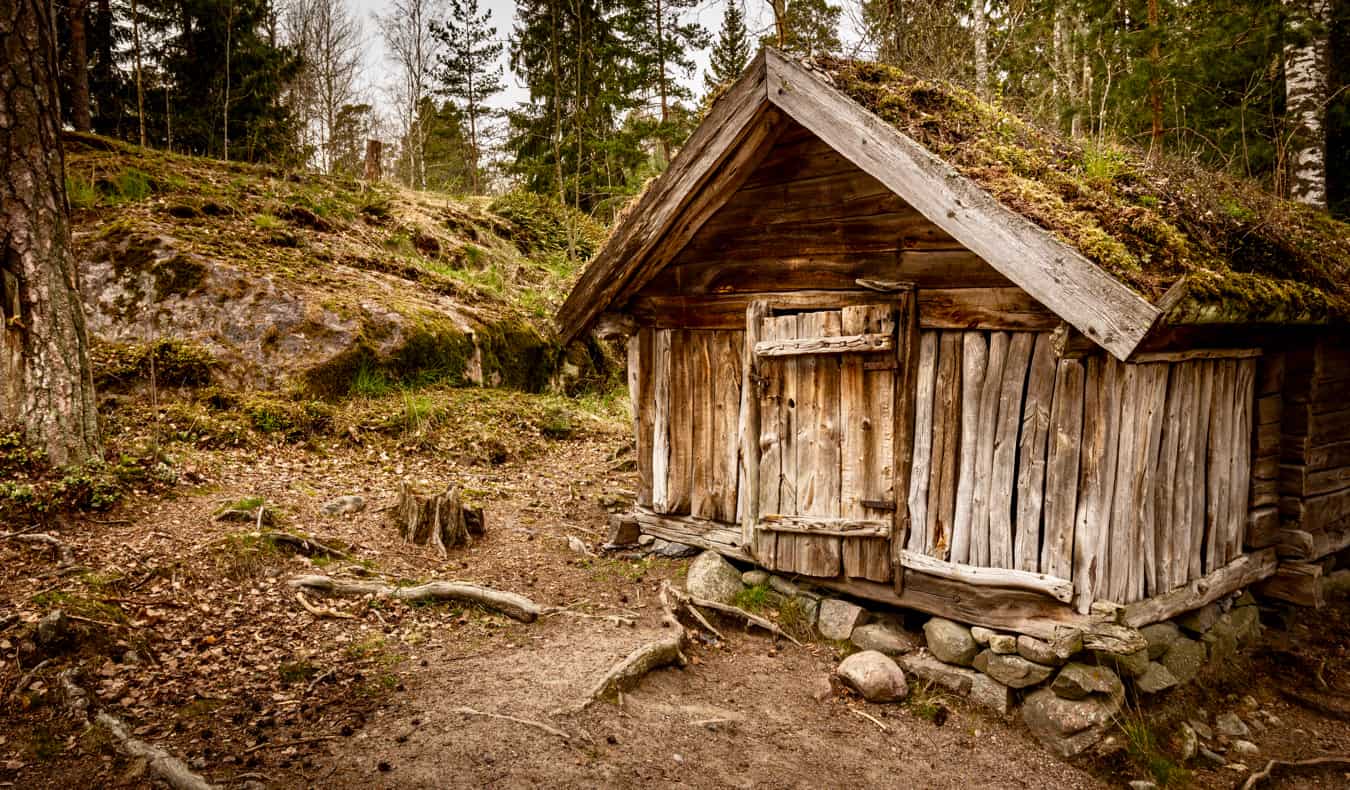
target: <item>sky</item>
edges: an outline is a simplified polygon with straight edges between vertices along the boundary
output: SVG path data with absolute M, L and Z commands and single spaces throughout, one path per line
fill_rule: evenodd
M 361 17 L 367 44 L 365 48 L 365 89 L 376 106 L 383 106 L 382 86 L 393 76 L 393 66 L 389 63 L 373 15 L 386 13 L 387 0 L 348 0 Z M 504 46 L 502 61 L 507 88 L 489 103 L 498 108 L 508 108 L 529 100 L 528 91 L 521 76 L 510 72 L 507 52 L 515 15 L 515 2 L 511 0 L 481 0 L 482 6 L 491 10 L 493 23 Z M 756 40 L 772 26 L 772 8 L 766 0 L 730 0 L 742 3 L 752 40 Z M 704 0 L 686 16 L 696 20 L 715 37 L 720 28 L 727 0 Z M 695 53 L 696 73 L 683 80 L 695 89 L 695 95 L 702 94 L 703 79 L 709 60 L 708 49 Z M 840 36 L 847 44 L 858 39 L 846 7 Z

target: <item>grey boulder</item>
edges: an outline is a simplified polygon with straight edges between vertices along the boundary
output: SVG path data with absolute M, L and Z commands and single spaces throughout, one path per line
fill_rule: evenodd
M 933 617 L 925 623 L 924 630 L 929 650 L 941 661 L 962 666 L 970 666 L 978 652 L 978 646 L 969 628 L 949 620 Z
M 1023 719 L 1033 734 L 1051 751 L 1065 759 L 1077 756 L 1098 742 L 1112 723 L 1119 710 L 1122 696 L 1093 695 L 1080 700 L 1068 700 L 1057 695 L 1050 689 L 1040 689 L 1028 695 L 1023 705 Z
M 873 623 L 855 627 L 851 635 L 851 642 L 862 651 L 874 650 L 890 656 L 902 654 L 914 650 L 917 646 L 911 637 L 892 625 L 881 623 Z
M 857 691 L 869 702 L 891 702 L 901 700 L 907 696 L 908 688 L 904 675 L 893 659 L 873 649 L 851 655 L 844 659 L 836 669 L 836 673 L 843 682 Z
M 731 603 L 743 587 L 740 572 L 715 551 L 704 551 L 695 558 L 688 567 L 686 578 L 686 590 L 693 596 L 721 603 Z

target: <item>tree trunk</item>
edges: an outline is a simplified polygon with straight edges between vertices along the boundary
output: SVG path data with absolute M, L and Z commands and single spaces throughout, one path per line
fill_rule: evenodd
M 457 486 L 451 485 L 439 493 L 424 491 L 406 481 L 401 481 L 393 513 L 393 519 L 405 541 L 419 545 L 434 545 L 443 556 L 449 548 L 472 542 L 472 536 L 482 536 L 485 532 L 482 511 L 462 506 Z
M 1153 37 L 1149 54 L 1149 77 L 1148 88 L 1151 118 L 1151 131 L 1148 158 L 1155 162 L 1161 157 L 1163 140 L 1161 71 L 1161 53 L 1159 37 L 1161 35 L 1158 0 L 1148 0 L 1147 10 L 1148 26 Z
M 0 100 L 0 153 L 4 166 L 0 189 L 0 390 L 0 421 L 18 423 L 30 441 L 45 449 L 53 464 L 77 463 L 100 454 L 97 416 L 83 310 L 78 292 L 68 216 L 56 81 L 56 57 L 51 0 L 5 0 L 0 10 Z
M 81 132 L 90 132 L 92 124 L 91 115 L 88 58 L 88 46 L 86 36 L 86 22 L 87 0 L 72 0 L 68 9 L 70 32 L 71 70 L 71 117 L 74 128 Z
M 973 0 L 971 6 L 973 21 L 973 30 L 975 53 L 976 93 L 982 99 L 987 101 L 990 97 L 989 84 L 988 41 L 988 19 L 985 8 L 986 0 Z
M 1324 122 L 1327 99 L 1328 46 L 1327 30 L 1330 22 L 1330 0 L 1284 0 L 1289 13 L 1289 34 L 1292 40 L 1285 48 L 1286 112 L 1291 129 L 1288 158 L 1289 166 L 1290 198 L 1320 208 L 1326 208 L 1326 137 Z

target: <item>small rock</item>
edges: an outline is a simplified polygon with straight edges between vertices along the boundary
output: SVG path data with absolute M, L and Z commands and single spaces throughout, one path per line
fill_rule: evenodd
M 1252 606 L 1256 604 L 1256 600 L 1253 594 L 1248 590 L 1244 590 L 1241 594 L 1237 596 L 1234 602 L 1234 607 L 1241 607 Z
M 1178 728 L 1174 740 L 1176 752 L 1183 762 L 1188 761 L 1196 755 L 1199 747 L 1199 741 L 1196 730 L 1188 723 L 1182 722 Z
M 990 638 L 987 643 L 991 651 L 997 654 L 1004 655 L 1013 654 L 1017 652 L 1017 639 L 1015 636 L 1006 634 L 993 634 Z
M 1148 643 L 1148 655 L 1150 660 L 1158 660 L 1181 635 L 1179 627 L 1174 623 L 1166 621 L 1145 626 L 1140 630 Z
M 867 610 L 847 601 L 834 598 L 825 598 L 820 603 L 817 618 L 817 629 L 826 639 L 839 640 L 849 640 L 855 627 L 866 623 L 869 616 Z
M 1091 666 L 1080 663 L 1070 663 L 1061 670 L 1050 687 L 1056 694 L 1067 699 L 1082 699 L 1094 693 L 1117 695 L 1124 691 L 1120 678 L 1109 668 L 1102 666 Z
M 676 542 L 663 542 L 663 545 L 653 547 L 653 553 L 662 557 L 676 559 L 690 557 L 700 553 L 701 550 L 697 547 Z
M 1259 750 L 1256 744 L 1248 740 L 1240 739 L 1234 741 L 1229 749 L 1229 754 L 1233 756 L 1241 758 L 1258 756 Z
M 1248 645 L 1254 642 L 1260 637 L 1261 627 L 1258 607 L 1252 606 L 1235 607 L 1229 614 L 1234 634 L 1241 645 Z
M 792 600 L 807 625 L 814 627 L 818 623 L 820 607 L 820 599 L 804 595 L 800 595 Z
M 1063 758 L 1070 758 L 1082 753 L 1100 740 L 1120 709 L 1121 696 L 1096 695 L 1080 700 L 1069 700 L 1058 696 L 1049 689 L 1040 689 L 1027 696 L 1022 709 L 1023 718 L 1031 731 L 1046 747 Z
M 1055 668 L 1029 661 L 1019 655 L 1009 655 L 989 654 L 986 665 L 982 670 L 992 678 L 1014 689 L 1020 689 L 1039 684 L 1049 678 Z
M 788 580 L 776 575 L 774 575 L 769 578 L 768 582 L 770 589 L 786 597 L 791 598 L 797 596 L 800 591 L 797 585 Z
M 1179 685 L 1177 679 L 1162 663 L 1151 661 L 1146 671 L 1134 681 L 1137 689 L 1147 694 L 1155 694 Z
M 1122 676 L 1134 678 L 1143 674 L 1147 669 L 1149 660 L 1147 647 L 1132 653 L 1123 654 L 1106 651 L 1094 650 L 1093 655 L 1096 663 L 1110 667 Z
M 1215 729 L 1219 734 L 1227 736 L 1231 738 L 1241 738 L 1249 735 L 1249 728 L 1236 713 L 1230 712 L 1218 715 L 1215 721 Z
M 1222 767 L 1228 762 L 1223 756 L 1202 745 L 1199 749 L 1199 755 L 1201 759 L 1215 767 Z
M 1072 630 L 1063 637 L 1051 642 L 1020 634 L 1017 639 L 1017 651 L 1023 658 L 1042 665 L 1055 666 L 1063 665 L 1074 654 L 1082 650 L 1082 636 L 1080 631 Z
M 721 603 L 731 603 L 743 588 L 742 584 L 741 573 L 718 553 L 710 550 L 701 553 L 691 562 L 687 570 L 685 588 L 693 596 Z
M 975 704 L 1003 715 L 1007 714 L 1012 706 L 1013 700 L 1013 693 L 1011 689 L 985 674 L 977 672 L 970 672 L 973 676 L 969 698 Z
M 1225 614 L 1218 619 L 1210 630 L 1201 637 L 1201 641 L 1208 647 L 1208 655 L 1211 662 L 1218 662 L 1231 660 L 1237 655 L 1238 647 L 1238 640 L 1229 615 Z
M 644 534 L 638 537 L 638 545 L 642 547 L 652 547 L 658 539 L 654 536 L 649 534 Z
M 1217 604 L 1211 603 L 1175 619 L 1176 624 L 1182 629 L 1197 636 L 1202 635 L 1210 630 L 1217 621 L 1222 612 Z
M 978 645 L 983 646 L 989 645 L 991 637 L 997 634 L 991 629 L 979 626 L 973 626 L 971 629 L 972 636 Z
M 771 575 L 766 571 L 757 569 L 744 572 L 741 576 L 741 582 L 746 586 L 751 587 L 766 586 Z
M 607 539 L 608 544 L 616 547 L 623 546 L 629 546 L 638 543 L 641 532 L 637 520 L 630 515 L 614 514 L 609 517 L 609 529 Z
M 1213 731 L 1209 725 L 1203 721 L 1195 719 L 1189 719 L 1186 724 L 1192 727 L 1199 737 L 1208 740 L 1213 740 L 1214 736 Z
M 1266 724 L 1268 727 L 1277 728 L 1282 725 L 1282 720 L 1275 714 L 1268 711 L 1263 711 L 1262 713 Z
M 1206 661 L 1207 655 L 1205 647 L 1202 643 L 1182 636 L 1174 642 L 1163 656 L 1160 662 L 1168 669 L 1180 684 L 1188 683 L 1194 679 Z
M 895 660 L 902 668 L 926 683 L 941 687 L 960 695 L 968 696 L 971 702 L 1001 714 L 1007 714 L 1012 704 L 1012 691 L 986 675 L 970 669 L 955 666 L 942 662 L 926 652 L 920 651 L 897 656 Z
M 969 628 L 949 620 L 933 617 L 925 623 L 924 630 L 929 650 L 941 661 L 962 666 L 970 666 L 979 650 Z
M 874 650 L 889 656 L 893 656 L 912 651 L 918 646 L 907 634 L 892 625 L 884 623 L 873 623 L 855 627 L 851 635 L 851 642 L 862 651 Z
M 362 496 L 356 495 L 339 496 L 325 503 L 321 509 L 324 514 L 330 516 L 349 515 L 363 511 L 366 506 L 366 501 Z
M 38 624 L 35 637 L 37 645 L 43 648 L 48 649 L 59 646 L 70 637 L 70 622 L 61 609 L 54 609 L 41 618 Z
M 890 702 L 900 700 L 907 696 L 908 689 L 904 674 L 891 658 L 877 651 L 867 650 L 849 656 L 836 668 L 836 673 L 843 681 L 856 690 L 867 700 L 873 702 Z
M 1155 782 L 1147 780 L 1133 780 L 1128 783 L 1129 788 L 1132 790 L 1157 790 L 1157 785 Z
M 566 537 L 569 550 L 584 557 L 593 557 L 595 556 L 583 540 L 575 536 L 570 535 Z

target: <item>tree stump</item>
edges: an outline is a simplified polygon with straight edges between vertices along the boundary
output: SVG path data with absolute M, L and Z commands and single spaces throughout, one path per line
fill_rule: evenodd
M 452 484 L 440 493 L 424 490 L 406 481 L 401 481 L 397 500 L 393 510 L 393 517 L 404 540 L 417 545 L 434 545 L 443 556 L 454 546 L 472 544 L 472 536 L 481 536 L 485 533 L 482 509 L 465 507 L 460 500 L 458 488 Z

